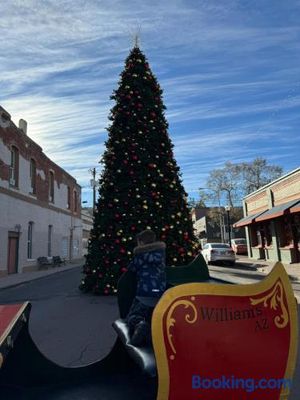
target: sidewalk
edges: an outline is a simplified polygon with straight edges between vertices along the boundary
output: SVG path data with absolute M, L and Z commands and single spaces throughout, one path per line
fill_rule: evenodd
M 276 263 L 277 262 L 271 261 L 273 262 L 262 260 L 257 260 L 249 259 L 248 257 L 244 256 L 237 256 L 237 262 L 238 264 L 242 264 L 247 267 L 252 268 L 255 270 L 264 274 L 269 274 L 269 273 L 272 269 Z M 282 263 L 284 266 L 288 274 L 293 281 L 299 281 L 300 283 L 300 263 L 287 264 L 283 263 Z
M 78 267 L 82 266 L 84 263 L 84 259 L 80 259 L 66 264 L 65 266 L 51 267 L 45 270 L 34 271 L 7 275 L 7 276 L 0 278 L 0 290 L 13 287 L 18 286 L 22 284 L 27 283 L 33 280 L 41 279 L 50 275 L 62 272 Z
M 262 280 L 272 269 L 276 263 L 274 262 L 268 262 L 264 260 L 253 260 L 243 256 L 238 256 L 236 260 L 236 265 L 232 267 L 209 265 L 209 269 L 211 277 L 227 281 L 228 282 L 236 284 L 250 284 Z M 290 278 L 295 296 L 300 305 L 300 264 L 283 264 Z

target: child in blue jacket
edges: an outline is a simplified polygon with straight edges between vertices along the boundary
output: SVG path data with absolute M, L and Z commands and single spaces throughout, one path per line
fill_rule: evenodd
M 137 247 L 134 248 L 134 257 L 128 266 L 128 270 L 136 273 L 137 279 L 137 288 L 136 295 L 127 317 L 127 322 L 129 326 L 131 338 L 131 344 L 137 346 L 151 342 L 151 318 L 154 307 L 166 289 L 165 254 L 166 246 L 164 242 L 156 241 L 156 235 L 152 230 L 148 229 L 143 231 L 137 235 Z

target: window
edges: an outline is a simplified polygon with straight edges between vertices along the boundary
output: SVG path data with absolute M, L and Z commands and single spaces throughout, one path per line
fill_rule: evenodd
M 54 175 L 53 171 L 50 171 L 49 174 L 49 201 L 53 203 L 54 201 Z
M 253 224 L 249 226 L 250 236 L 251 247 L 262 247 L 262 238 L 260 226 L 259 224 Z
M 74 199 L 74 212 L 76 213 L 78 209 L 77 203 L 78 199 L 77 196 L 77 192 L 75 189 L 73 193 Z
M 67 208 L 70 209 L 71 207 L 71 190 L 69 186 L 67 188 Z
M 49 225 L 48 228 L 48 257 L 51 257 L 52 255 L 52 230 L 53 226 L 51 225 Z
M 264 232 L 263 239 L 264 245 L 268 247 L 272 246 L 272 240 L 271 227 L 270 222 L 265 222 L 263 226 L 263 234 Z
M 30 172 L 31 190 L 32 194 L 36 194 L 36 163 L 34 159 L 31 159 L 30 162 Z
M 10 173 L 10 177 L 9 182 L 11 186 L 18 187 L 19 169 L 19 150 L 14 146 L 12 146 L 11 150 L 11 154 Z
M 28 224 L 28 230 L 27 247 L 27 259 L 32 259 L 32 248 L 33 230 L 33 223 L 31 220 Z
M 288 247 L 293 245 L 293 238 L 291 220 L 289 216 L 284 216 L 286 217 L 281 218 L 277 221 L 277 225 L 279 228 L 279 239 L 280 247 Z

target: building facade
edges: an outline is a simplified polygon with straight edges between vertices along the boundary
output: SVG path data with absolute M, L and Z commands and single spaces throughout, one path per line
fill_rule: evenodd
M 249 256 L 254 259 L 263 259 L 271 261 L 281 261 L 285 263 L 300 263 L 300 168 L 298 168 L 265 186 L 245 197 L 243 202 L 244 210 L 244 217 L 234 225 L 237 227 L 245 226 L 247 239 L 248 251 Z
M 90 236 L 90 232 L 93 227 L 93 208 L 83 208 L 81 212 L 82 224 L 82 254 L 83 256 L 87 254 L 88 250 L 88 241 Z
M 224 207 L 196 207 L 191 209 L 191 213 L 195 235 L 199 239 L 202 246 L 207 242 L 211 243 L 214 242 L 228 242 L 230 238 L 240 237 L 245 238 L 245 233 L 243 228 L 232 230 L 232 225 L 236 220 L 236 215 L 242 216 L 242 211 L 241 207 L 237 207 L 232 211 L 228 221 L 228 216 Z M 230 229 L 230 235 L 228 234 Z
M 18 127 L 12 122 L 11 117 L 7 111 L 0 107 L 0 275 L 23 272 L 37 268 L 37 257 L 43 257 L 60 256 L 69 260 L 80 258 L 82 251 L 82 238 L 81 205 L 80 201 L 81 189 L 74 178 L 47 157 L 40 146 L 27 136 L 27 122 L 21 119 Z

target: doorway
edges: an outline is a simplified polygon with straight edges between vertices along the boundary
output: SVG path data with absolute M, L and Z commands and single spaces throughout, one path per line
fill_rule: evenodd
M 8 274 L 13 274 L 18 272 L 18 267 L 19 239 L 19 233 L 15 232 L 9 232 L 8 235 L 8 255 L 7 270 Z
M 296 215 L 293 215 L 291 223 L 292 228 L 293 242 L 294 248 L 295 258 L 294 262 L 300 262 L 300 215 L 298 214 L 294 214 Z

